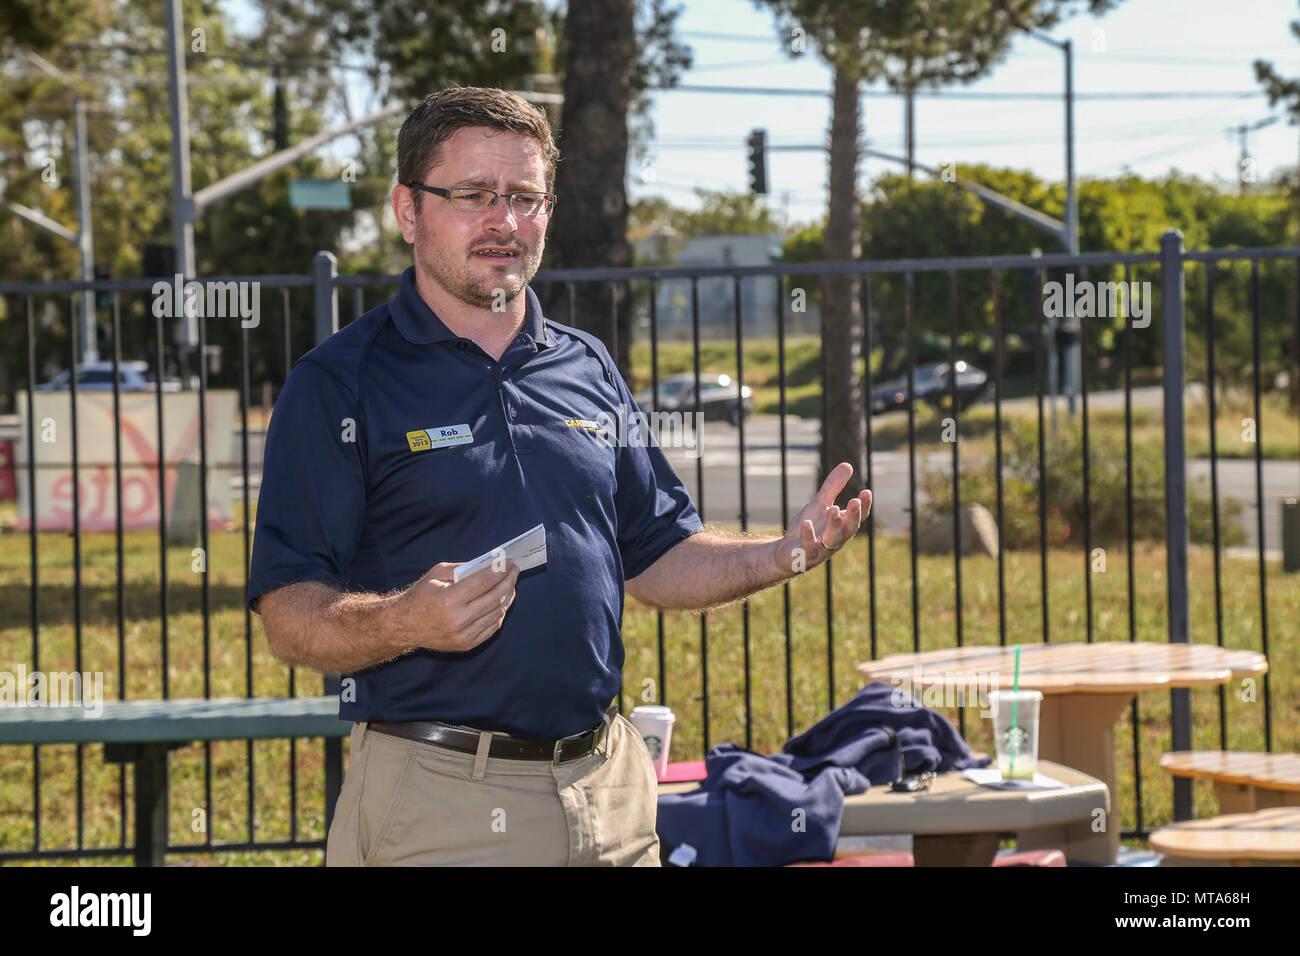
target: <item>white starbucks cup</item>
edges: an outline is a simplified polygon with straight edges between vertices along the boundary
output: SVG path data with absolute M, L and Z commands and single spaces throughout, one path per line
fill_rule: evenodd
M 657 776 L 662 779 L 666 774 L 668 765 L 672 727 L 675 721 L 675 716 L 669 707 L 661 705 L 644 705 L 633 708 L 630 719 L 648 748 L 655 767 Z

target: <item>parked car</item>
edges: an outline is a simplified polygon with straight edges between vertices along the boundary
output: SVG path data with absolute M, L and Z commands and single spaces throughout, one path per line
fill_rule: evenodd
M 113 366 L 111 361 L 98 361 L 87 363 L 80 363 L 77 367 L 77 390 L 96 391 L 111 391 L 113 387 Z M 120 392 L 155 391 L 157 383 L 150 373 L 148 363 L 134 360 L 119 362 L 119 374 Z M 71 389 L 71 371 L 63 370 L 52 381 L 35 386 L 36 390 L 49 391 Z M 173 378 L 164 378 L 161 391 L 172 392 L 181 391 L 181 381 Z
M 917 398 L 937 406 L 945 405 L 949 399 L 952 377 L 949 362 L 917 366 L 913 371 Z M 989 383 L 987 374 L 962 360 L 956 363 L 956 387 L 958 409 L 964 408 L 987 397 Z M 906 375 L 874 387 L 872 394 L 872 413 L 877 414 L 896 409 L 905 409 L 908 405 L 908 379 Z
M 737 383 L 727 374 L 700 373 L 700 408 L 705 420 L 724 420 L 738 426 L 743 402 L 743 413 L 747 418 L 754 413 L 753 391 L 747 386 L 737 387 Z M 695 377 L 693 373 L 682 373 L 661 379 L 658 390 L 659 406 L 654 408 L 654 392 L 646 388 L 633 396 L 642 411 L 678 411 L 686 413 L 695 411 Z

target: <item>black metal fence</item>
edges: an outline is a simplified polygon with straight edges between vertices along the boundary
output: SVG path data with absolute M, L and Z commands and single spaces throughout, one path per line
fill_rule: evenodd
M 866 525 L 866 579 L 844 594 L 827 565 L 824 590 L 825 644 L 824 713 L 854 676 L 842 647 L 861 636 L 874 659 L 893 624 L 878 619 L 882 515 L 905 515 L 911 585 L 910 644 L 913 651 L 966 644 L 960 514 L 968 472 L 991 468 L 999 539 L 1005 542 L 1011 504 L 1004 500 L 1004 405 L 1030 402 L 1036 443 L 1040 640 L 1061 639 L 1049 612 L 1049 449 L 1056 431 L 1057 346 L 1080 345 L 1075 377 L 1080 424 L 1082 625 L 1066 638 L 1137 640 L 1140 609 L 1135 596 L 1134 527 L 1150 500 L 1134 500 L 1134 375 L 1154 367 L 1161 390 L 1165 463 L 1163 509 L 1168 641 L 1189 640 L 1189 536 L 1185 386 L 1189 379 L 1248 381 L 1255 428 L 1262 429 L 1266 374 L 1295 388 L 1300 327 L 1300 248 L 1184 252 L 1178 233 L 1167 233 L 1159 252 L 713 267 L 554 271 L 538 275 L 535 286 L 595 283 L 609 289 L 608 344 L 617 355 L 618 308 L 636 310 L 638 358 L 623 374 L 657 394 L 665 348 L 658 311 L 664 284 L 676 283 L 691 303 L 688 371 L 698 385 L 705 363 L 698 294 L 700 280 L 724 278 L 734 285 L 732 334 L 726 342 L 737 382 L 746 383 L 747 342 L 771 338 L 776 364 L 769 417 L 739 418 L 732 448 L 711 441 L 683 472 L 704 520 L 736 526 L 786 526 L 826 471 L 822 455 L 802 496 L 791 463 L 816 419 L 823 433 L 832 410 L 791 387 L 789 320 L 831 274 L 850 274 L 860 279 L 860 343 L 822 341 L 812 378 L 823 385 L 831 349 L 859 347 L 866 486 L 877 490 L 877 505 Z M 304 696 L 329 691 L 321 677 L 276 662 L 257 636 L 243 599 L 264 422 L 254 410 L 254 376 L 271 392 L 310 345 L 393 294 L 395 276 L 337 275 L 333 256 L 321 253 L 308 276 L 223 276 L 212 282 L 252 283 L 277 304 L 269 320 L 249 329 L 200 317 L 188 364 L 197 368 L 192 466 L 185 474 L 168 457 L 168 371 L 188 367 L 172 321 L 156 315 L 155 280 L 0 284 L 6 322 L 22 324 L 22 350 L 7 357 L 25 412 L 6 426 L 29 452 L 15 465 L 29 488 L 15 533 L 0 539 L 6 620 L 0 633 L 0 667 L 90 669 L 111 675 L 115 698 Z M 873 355 L 880 348 L 916 396 L 922 360 L 989 365 L 984 416 L 992 408 L 993 461 L 964 462 L 959 441 L 946 450 L 953 532 L 953 625 L 945 641 L 923 640 L 919 557 L 918 401 L 906 401 L 906 499 L 889 502 L 893 476 L 880 489 L 882 452 L 873 413 Z M 262 743 L 223 744 L 217 773 L 246 773 L 244 808 L 214 806 L 214 744 L 174 756 L 172 780 L 211 821 L 200 842 L 171 842 L 169 853 L 322 849 L 341 758 L 340 741 L 287 742 L 287 754 L 268 762 Z M 128 801 L 125 768 L 105 769 L 77 746 L 0 747 L 0 861 L 127 855 Z M 113 521 L 83 528 L 84 495 L 107 497 L 103 485 L 84 488 L 78 450 L 78 374 L 68 384 L 69 460 L 40 462 L 36 400 L 51 363 L 76 368 L 82 352 L 73 315 L 77 293 L 88 288 L 107 299 L 98 326 L 111 364 Z M 1127 622 L 1102 628 L 1093 613 L 1094 502 L 1089 397 L 1123 392 Z M 1066 277 L 1099 285 L 1151 276 L 1158 293 L 1158 330 L 1150 298 L 1146 318 L 1077 315 L 1058 326 L 1043 314 L 1044 283 Z M 750 605 L 741 605 L 744 743 L 754 745 L 754 715 L 778 710 L 790 735 L 799 725 L 791 585 L 782 585 L 784 687 L 756 688 L 752 678 Z M 698 682 L 669 684 L 664 612 L 656 614 L 657 699 L 698 715 L 700 754 L 716 742 L 710 683 L 710 614 L 698 618 Z M 1222 519 L 1217 387 L 1209 387 L 1209 544 L 1213 549 L 1214 639 L 1225 645 L 1223 566 L 1228 531 Z M 145 358 L 153 374 L 154 448 L 124 454 L 120 370 L 127 358 Z M 1280 533 L 1267 523 L 1262 441 L 1252 451 L 1260 652 L 1270 654 L 1267 543 Z M 227 460 L 210 461 L 209 393 L 228 385 L 238 406 Z M 1142 780 L 1142 713 L 1132 705 L 1134 792 L 1111 797 L 1136 820 L 1123 837 L 1145 837 L 1144 792 L 1154 783 Z M 151 481 L 157 501 L 151 528 L 128 529 L 123 503 L 136 479 Z M 1171 749 L 1190 749 L 1193 729 L 1188 690 L 1172 690 L 1170 699 Z M 1007 548 L 997 552 L 997 640 L 1008 642 Z M 855 602 L 865 610 L 865 635 L 837 633 L 834 608 Z M 215 474 L 228 483 L 230 519 L 214 530 L 208 505 Z M 168 508 L 168 489 L 196 515 L 192 549 Z M 761 426 L 769 460 L 763 493 L 757 495 L 752 434 Z M 1261 698 L 1264 748 L 1275 749 L 1270 676 L 1264 676 Z M 284 788 L 288 819 L 258 819 L 268 788 Z M 237 362 L 214 372 L 206 349 L 215 330 Z M 1192 816 L 1191 782 L 1172 783 L 1175 819 Z M 969 414 L 950 375 L 946 397 L 957 431 Z M 38 491 L 57 488 L 63 519 L 41 510 Z M 1230 742 L 1226 691 L 1219 687 L 1220 746 Z M 706 465 L 734 450 L 735 470 L 706 474 Z M 1274 660 L 1270 675 L 1293 682 L 1294 660 Z M 204 572 L 180 578 L 176 570 L 201 554 Z M 767 301 L 770 316 L 743 315 L 745 302 Z M 63 301 L 70 321 L 37 321 Z M 63 486 L 39 480 L 42 468 L 71 476 Z M 1183 290 L 1188 275 L 1204 281 L 1203 294 Z M 751 294 L 766 282 L 775 295 Z

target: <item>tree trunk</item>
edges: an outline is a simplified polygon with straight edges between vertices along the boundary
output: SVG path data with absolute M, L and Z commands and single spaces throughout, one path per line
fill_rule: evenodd
M 838 274 L 825 277 L 822 316 L 822 345 L 824 354 L 826 421 L 822 444 L 822 476 L 841 461 L 851 462 L 855 471 L 837 502 L 840 506 L 863 490 L 865 431 L 861 385 L 862 314 L 860 304 L 860 283 L 856 275 Z M 861 253 L 856 179 L 860 128 L 858 83 L 854 77 L 839 68 L 835 68 L 830 155 L 830 205 L 825 236 L 825 256 L 828 261 L 858 260 Z
M 631 99 L 630 66 L 635 57 L 634 0 L 569 0 L 563 37 L 566 47 L 563 105 L 556 190 L 559 197 L 548 242 L 551 268 L 625 267 L 632 265 L 632 248 L 626 237 L 627 207 L 625 175 L 628 147 L 627 115 Z M 612 300 L 610 283 L 602 281 L 575 282 L 572 312 L 568 292 L 563 284 L 553 283 L 543 291 L 546 316 L 600 336 L 625 376 L 630 366 L 631 313 L 622 295 L 623 283 L 616 283 L 617 299 Z

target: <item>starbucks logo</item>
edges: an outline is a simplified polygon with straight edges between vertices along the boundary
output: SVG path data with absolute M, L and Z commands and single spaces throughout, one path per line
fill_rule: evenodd
M 1003 735 L 1004 743 L 1007 750 L 1016 753 L 1022 753 L 1026 751 L 1029 745 L 1029 734 L 1024 728 L 1018 725 L 1014 725 L 1006 730 Z
M 662 741 L 659 737 L 651 735 L 643 737 L 653 759 L 658 761 L 662 752 Z

